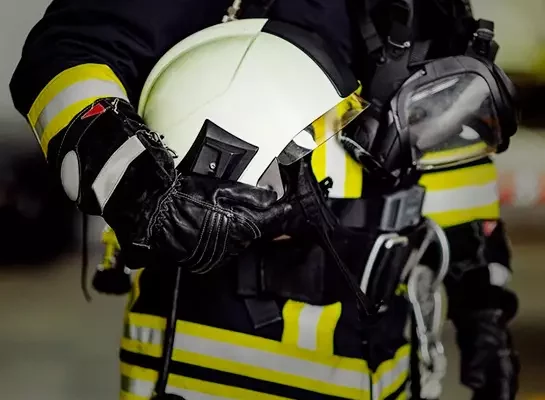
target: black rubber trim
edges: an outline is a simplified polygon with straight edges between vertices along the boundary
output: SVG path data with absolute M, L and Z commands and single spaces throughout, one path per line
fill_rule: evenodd
M 251 390 L 260 393 L 264 393 L 293 399 L 304 400 L 346 400 L 346 398 L 328 395 L 289 386 L 256 379 L 244 376 L 173 361 L 171 365 L 170 372 L 181 376 L 224 385 Z M 156 370 L 160 369 L 160 359 L 154 357 L 133 353 L 121 349 L 120 356 L 121 360 L 128 364 Z
M 300 49 L 316 62 L 328 77 L 341 97 L 344 98 L 353 93 L 359 86 L 355 77 L 348 64 L 343 61 L 339 53 L 329 45 L 317 34 L 292 24 L 274 20 L 269 20 L 263 27 L 262 32 L 268 33 L 286 40 Z

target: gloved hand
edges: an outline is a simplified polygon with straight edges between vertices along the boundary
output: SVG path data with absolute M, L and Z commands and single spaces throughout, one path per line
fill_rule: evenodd
M 520 369 L 518 355 L 513 348 L 512 340 L 506 326 L 502 310 L 486 309 L 474 312 L 463 317 L 463 321 L 456 320 L 457 338 L 461 353 L 461 379 L 463 384 L 473 390 L 473 400 L 514 400 L 518 389 L 518 376 Z
M 129 268 L 158 265 L 183 267 L 195 273 L 206 273 L 230 256 L 238 254 L 253 241 L 262 237 L 274 238 L 283 234 L 282 226 L 292 207 L 285 201 L 278 201 L 274 192 L 231 181 L 225 181 L 201 175 L 182 174 L 174 168 L 173 153 L 164 146 L 158 134 L 149 130 L 129 103 L 119 99 L 109 98 L 99 100 L 76 116 L 66 129 L 50 141 L 48 155 L 49 162 L 57 169 L 66 192 L 84 213 L 102 216 L 115 232 Z

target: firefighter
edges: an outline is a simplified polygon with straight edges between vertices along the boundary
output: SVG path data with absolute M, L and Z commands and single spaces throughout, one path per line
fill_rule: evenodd
M 91 2 L 53 1 L 42 20 L 31 31 L 11 83 L 13 102 L 29 122 L 49 162 L 56 171 L 68 195 L 84 213 L 102 216 L 115 232 L 127 267 L 136 270 L 121 345 L 122 399 L 150 398 L 161 367 L 162 339 L 170 306 L 168 295 L 174 269 L 181 268 L 185 274 L 167 391 L 189 399 L 221 397 L 234 398 L 405 398 L 409 374 L 409 344 L 404 331 L 410 306 L 403 296 L 395 296 L 379 319 L 365 319 L 350 293 L 343 293 L 341 279 L 315 260 L 329 258 L 308 243 L 306 223 L 296 214 L 302 208 L 297 196 L 285 196 L 241 182 L 225 181 L 179 172 L 180 145 L 168 131 L 149 129 L 137 107 L 150 72 L 165 53 L 181 40 L 220 22 L 231 1 L 175 1 Z M 340 97 L 337 104 L 333 97 L 309 113 L 318 119 L 305 121 L 314 129 L 328 109 L 324 104 L 342 105 L 344 100 L 368 91 L 374 97 L 397 90 L 394 79 L 370 79 L 367 54 L 374 50 L 368 41 L 362 44 L 348 2 L 278 1 L 244 9 L 248 17 L 263 16 L 255 10 L 264 10 L 271 21 L 262 32 L 291 42 L 313 55 L 312 59 L 327 71 Z M 460 330 L 461 350 L 475 355 L 475 344 L 485 357 L 468 358 L 468 381 L 480 398 L 512 398 L 514 375 L 490 368 L 510 349 L 508 341 L 498 341 L 490 347 L 489 327 L 493 326 L 502 338 L 506 335 L 503 302 L 473 307 L 458 299 L 460 313 L 469 316 L 465 331 Z M 334 139 L 315 149 L 310 164 L 317 181 L 326 182 L 334 210 L 365 196 L 364 168 Z M 255 302 L 251 287 L 237 282 L 247 268 L 265 264 L 265 286 L 274 301 Z M 291 103 L 259 115 L 264 127 L 288 116 L 300 116 Z M 293 87 L 279 94 L 272 88 L 258 101 L 284 100 L 305 98 Z M 357 243 L 370 248 L 372 235 L 347 233 L 341 229 L 337 243 Z M 364 83 L 363 91 L 346 77 L 346 62 Z M 347 264 L 362 264 L 354 256 L 354 246 L 346 246 Z M 232 214 L 216 202 L 219 197 L 236 206 Z M 207 243 L 222 241 L 225 251 L 219 255 Z M 322 47 L 316 54 L 306 46 L 318 37 Z M 269 69 L 272 82 L 282 82 L 277 76 L 290 71 Z M 220 62 L 211 66 L 204 63 L 199 68 L 228 68 Z M 190 140 L 195 140 L 201 131 L 189 129 Z M 297 76 L 315 77 L 315 68 Z M 365 81 L 391 83 L 379 88 Z M 480 262 L 481 271 L 497 263 Z M 163 107 L 154 105 L 148 115 Z M 317 265 L 310 275 L 308 265 Z M 206 232 L 205 245 L 199 239 Z M 431 204 L 426 211 L 432 216 Z

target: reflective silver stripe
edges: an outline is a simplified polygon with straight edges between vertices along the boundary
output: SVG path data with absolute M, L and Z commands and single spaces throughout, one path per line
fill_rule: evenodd
M 369 390 L 368 376 L 361 372 L 341 369 L 307 361 L 302 359 L 276 354 L 261 350 L 211 340 L 177 332 L 175 340 L 175 348 L 180 350 L 219 358 L 237 363 L 245 364 L 272 371 L 284 373 L 315 380 L 338 386 L 360 390 Z
M 125 324 L 124 331 L 124 336 L 130 339 L 139 341 L 146 344 L 161 345 L 163 340 L 163 332 L 152 328 L 143 327 Z
M 166 392 L 170 394 L 175 394 L 173 395 L 181 396 L 187 400 L 223 400 L 232 399 L 231 397 L 227 397 L 219 396 L 208 394 L 203 393 L 187 389 L 183 389 L 171 386 L 168 386 Z
M 271 371 L 291 374 L 297 376 L 324 382 L 330 384 L 352 389 L 368 391 L 370 387 L 369 376 L 363 371 L 356 371 L 337 368 L 301 359 L 273 353 L 262 350 L 216 341 L 177 332 L 174 345 L 176 349 L 192 353 L 204 355 L 260 368 Z M 125 335 L 128 339 L 139 340 L 143 338 L 142 342 L 157 344 L 158 338 L 162 338 L 162 331 L 149 328 L 131 326 L 125 328 Z
M 396 364 L 392 369 L 384 373 L 380 378 L 378 382 L 373 385 L 373 400 L 377 400 L 382 399 L 390 395 L 401 386 L 389 387 L 393 384 L 404 374 L 408 374 L 409 366 L 409 356 L 405 356 L 395 360 Z M 399 384 L 404 384 L 404 379 L 401 383 Z M 388 392 L 385 390 L 388 389 Z
M 129 166 L 141 153 L 145 151 L 145 148 L 136 135 L 132 136 L 119 147 L 111 156 L 103 167 L 93 183 L 92 187 L 101 208 L 103 211 L 106 204 Z
M 426 214 L 474 208 L 489 205 L 499 200 L 496 181 L 488 184 L 480 186 L 468 186 L 452 189 L 432 191 L 427 191 L 425 197 L 423 209 L 423 214 Z
M 118 97 L 127 100 L 127 98 L 121 87 L 116 83 L 112 81 L 96 79 L 91 79 L 82 81 L 69 86 L 56 95 L 47 105 L 42 111 L 38 117 L 35 128 L 36 132 L 40 138 L 47 126 L 57 115 L 69 106 L 77 102 L 93 97 Z
M 316 351 L 317 346 L 318 326 L 320 318 L 324 311 L 324 307 L 307 304 L 305 304 L 301 310 L 298 322 L 298 347 Z
M 126 376 L 121 376 L 121 390 L 134 395 L 145 398 L 151 398 L 154 390 L 155 383 L 150 381 L 130 378 Z M 165 391 L 170 394 L 174 394 L 182 397 L 187 400 L 213 400 L 228 399 L 227 397 L 211 395 L 187 389 L 184 389 L 168 385 Z
M 150 398 L 153 393 L 155 384 L 154 382 L 137 379 L 130 378 L 126 376 L 122 375 L 121 378 L 121 390 L 132 394 L 146 398 Z

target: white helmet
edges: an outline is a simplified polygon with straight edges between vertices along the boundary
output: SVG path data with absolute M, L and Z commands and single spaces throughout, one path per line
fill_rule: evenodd
M 359 97 L 360 87 L 349 69 L 326 45 L 318 36 L 290 24 L 263 19 L 246 19 L 216 25 L 196 33 L 180 42 L 164 55 L 153 69 L 144 86 L 139 103 L 139 113 L 150 128 L 164 136 L 164 143 L 178 155 L 177 162 L 194 172 L 210 174 L 256 186 L 272 186 L 277 192 L 278 164 L 289 164 L 296 161 L 333 136 L 360 114 L 368 105 Z

